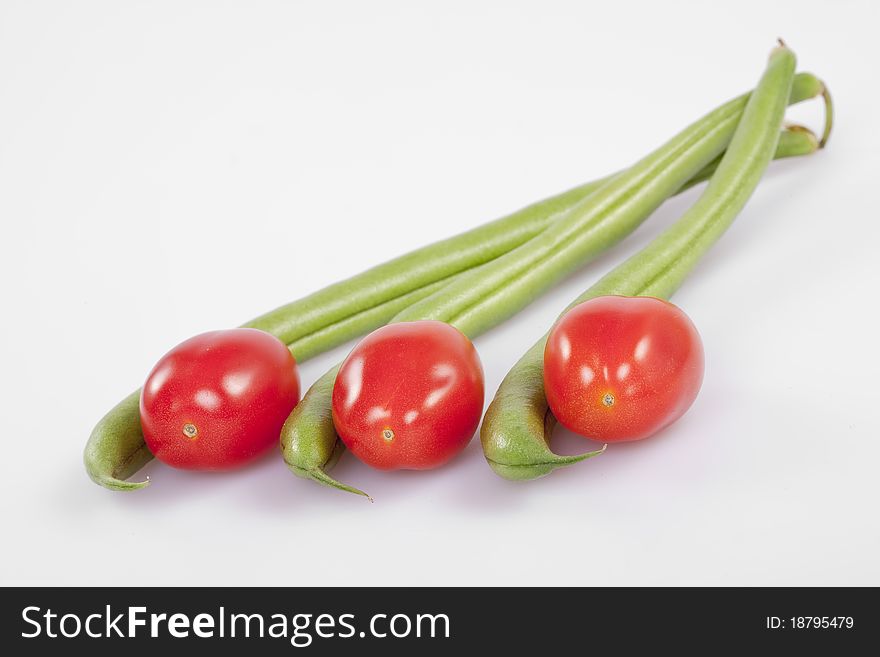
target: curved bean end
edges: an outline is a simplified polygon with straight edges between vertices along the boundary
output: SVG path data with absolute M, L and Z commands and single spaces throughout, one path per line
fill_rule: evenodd
M 559 468 L 586 460 L 603 453 L 608 446 L 604 444 L 601 449 L 577 455 L 565 456 L 550 453 L 551 459 L 546 461 L 532 463 L 508 465 L 491 460 L 487 456 L 487 462 L 494 472 L 503 478 L 514 481 L 525 481 L 540 478 Z
M 139 390 L 127 397 L 104 416 L 94 428 L 84 450 L 84 464 L 89 477 L 96 483 L 108 489 L 118 491 L 129 491 L 143 488 L 150 484 L 149 478 L 143 481 L 132 482 L 125 481 L 153 459 L 153 455 L 146 446 L 141 429 L 139 411 Z
M 532 348 L 511 371 L 501 385 L 486 413 L 480 432 L 480 436 L 485 458 L 495 473 L 507 479 L 521 481 L 542 477 L 559 468 L 586 460 L 604 452 L 605 448 L 577 455 L 559 455 L 550 450 L 550 440 L 556 421 L 547 404 L 541 375 L 543 339 Z
M 148 476 L 144 481 L 132 482 L 110 476 L 101 476 L 89 471 L 89 475 L 92 481 L 101 486 L 110 490 L 123 492 L 141 489 L 147 487 L 151 482 Z
M 373 498 L 365 492 L 356 488 L 342 483 L 332 478 L 321 468 L 303 469 L 288 463 L 287 464 L 289 469 L 296 475 L 300 477 L 312 480 L 323 485 L 354 494 L 366 497 L 371 503 L 374 502 Z
M 363 496 L 373 502 L 373 498 L 363 491 L 339 482 L 326 473 L 339 459 L 345 450 L 344 444 L 337 438 L 332 423 L 308 421 L 303 421 L 303 415 L 308 416 L 312 401 L 320 395 L 320 386 L 316 384 L 290 415 L 282 428 L 280 444 L 283 459 L 289 470 L 296 476 L 314 481 L 323 485 L 354 494 Z
M 833 125 L 834 111 L 832 98 L 827 86 L 826 86 L 823 81 L 821 93 L 825 106 L 825 121 L 823 134 L 819 142 L 819 148 L 824 148 L 826 145 L 830 137 Z

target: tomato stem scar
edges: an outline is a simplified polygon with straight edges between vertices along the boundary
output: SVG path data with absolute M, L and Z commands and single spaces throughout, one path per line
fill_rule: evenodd
M 615 398 L 613 394 L 607 393 L 603 396 L 602 402 L 604 406 L 609 407 L 613 406 L 615 402 Z
M 182 431 L 185 436 L 190 439 L 194 439 L 198 433 L 198 429 L 193 423 L 187 423 L 183 426 Z

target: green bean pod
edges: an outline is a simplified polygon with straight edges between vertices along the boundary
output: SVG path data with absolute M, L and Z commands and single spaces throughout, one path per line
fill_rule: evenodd
M 635 228 L 667 197 L 688 186 L 693 178 L 702 178 L 710 173 L 718 155 L 728 144 L 748 99 L 747 94 L 724 105 L 688 128 L 630 169 L 608 178 L 606 183 L 572 208 L 549 229 L 522 245 L 488 263 L 460 275 L 448 285 L 398 314 L 392 321 L 435 319 L 453 324 L 467 335 L 474 337 L 519 310 L 548 287 L 575 268 L 621 239 Z M 336 368 L 320 378 L 291 414 L 282 429 L 281 447 L 284 460 L 294 474 L 350 492 L 365 493 L 333 479 L 326 473 L 343 449 L 332 424 L 331 399 Z M 794 146 L 798 153 L 812 152 L 817 144 L 814 137 L 791 130 L 783 143 Z M 811 83 L 793 88 L 791 98 L 801 100 L 804 88 L 814 96 L 822 92 L 822 83 L 810 76 L 801 80 Z
M 343 320 L 436 282 L 493 260 L 530 240 L 559 219 L 567 215 L 568 211 L 618 175 L 613 175 L 586 183 L 528 206 L 512 214 L 480 226 L 464 233 L 415 250 L 265 314 L 249 322 L 244 326 L 264 330 L 290 344 Z M 822 94 L 824 89 L 820 80 L 810 73 L 800 73 L 795 78 L 790 99 L 792 105 Z M 736 113 L 744 106 L 748 93 L 726 104 Z
M 243 325 L 269 332 L 288 344 L 300 362 L 386 323 L 404 307 L 438 290 L 440 281 L 448 281 L 455 275 L 489 261 L 529 240 L 609 180 L 610 177 L 587 183 L 531 205 L 512 214 L 456 236 L 416 250 L 272 311 Z M 125 481 L 153 458 L 143 440 L 136 401 L 139 395 L 137 390 L 110 410 L 93 429 L 84 451 L 84 465 L 93 482 L 113 490 L 134 490 L 148 485 L 149 480 L 134 482 Z M 800 102 L 821 92 L 821 82 L 808 72 L 797 75 L 790 102 Z
M 288 347 L 299 363 L 327 351 L 332 347 L 369 332 L 375 328 L 384 324 L 392 317 L 410 305 L 436 292 L 453 280 L 457 274 L 429 284 L 378 305 L 355 314 L 302 337 L 289 344 Z
M 747 105 L 737 131 L 703 194 L 679 220 L 645 248 L 613 270 L 573 302 L 568 308 L 598 296 L 610 295 L 670 297 L 701 258 L 731 224 L 755 189 L 773 154 L 785 110 L 785 102 L 795 66 L 795 57 L 788 48 L 781 46 L 772 53 L 765 73 Z M 601 450 L 573 456 L 559 456 L 550 449 L 550 437 L 556 421 L 547 404 L 543 380 L 543 356 L 548 333 L 528 350 L 506 376 L 488 409 L 481 428 L 481 441 L 486 459 L 496 473 L 508 479 L 525 480 L 541 477 L 557 469 L 599 454 Z M 810 141 L 817 149 L 820 143 L 810 133 Z M 796 128 L 795 133 L 807 134 L 804 128 Z

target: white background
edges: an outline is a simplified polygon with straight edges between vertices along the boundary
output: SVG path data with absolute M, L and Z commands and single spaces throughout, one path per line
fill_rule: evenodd
M 880 96 L 876 84 L 878 4 L 870 2 L 592 3 L 560 2 L 4 2 L 0 4 L 0 275 L 2 286 L 0 409 L 1 584 L 407 584 L 591 584 L 880 585 L 878 305 L 880 222 L 877 210 Z M 88 481 L 80 451 L 95 421 L 141 383 L 152 364 L 170 347 L 192 334 L 239 323 L 366 267 L 629 164 L 691 121 L 754 84 L 778 35 L 799 53 L 801 67 L 826 78 L 837 100 L 837 124 L 829 149 L 808 159 L 775 164 L 740 218 L 675 298 L 702 332 L 708 357 L 704 390 L 687 417 L 651 441 L 614 447 L 598 458 L 527 484 L 505 482 L 487 469 L 477 440 L 447 468 L 425 473 L 379 473 L 348 456 L 333 473 L 375 495 L 375 504 L 292 477 L 275 453 L 244 471 L 223 475 L 185 473 L 153 463 L 150 488 L 131 494 L 111 493 Z M 696 198 L 694 192 L 669 203 L 624 244 L 566 281 L 511 321 L 477 340 L 491 393 L 518 356 L 577 293 L 675 219 Z M 345 354 L 347 347 L 302 365 L 305 385 Z M 789 112 L 815 128 L 822 124 L 820 102 Z M 561 431 L 555 446 L 568 453 L 592 446 Z

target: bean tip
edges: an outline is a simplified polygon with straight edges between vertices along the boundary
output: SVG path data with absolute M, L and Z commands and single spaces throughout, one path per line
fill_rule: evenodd
M 809 128 L 801 124 L 786 122 L 784 125 L 784 131 L 790 133 L 797 133 L 806 136 L 811 150 L 798 154 L 803 155 L 816 152 L 821 147 L 819 139 L 815 133 Z
M 771 57 L 778 53 L 787 53 L 791 56 L 795 55 L 786 42 L 781 37 L 777 37 L 777 42 L 773 49 L 771 50 L 770 55 Z

